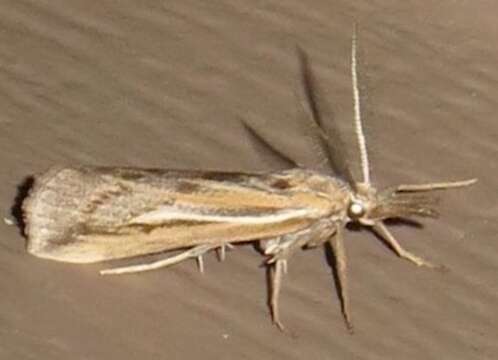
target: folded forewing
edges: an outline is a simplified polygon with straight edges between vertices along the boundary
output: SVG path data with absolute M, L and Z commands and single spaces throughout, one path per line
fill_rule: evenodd
M 37 181 L 25 208 L 27 216 L 28 249 L 36 255 L 71 262 L 91 262 L 117 258 L 122 258 L 208 243 L 238 242 L 277 236 L 304 228 L 330 211 L 330 201 L 314 187 L 314 175 L 302 170 L 295 170 L 272 174 L 254 174 L 150 170 L 123 168 L 66 168 L 50 171 Z

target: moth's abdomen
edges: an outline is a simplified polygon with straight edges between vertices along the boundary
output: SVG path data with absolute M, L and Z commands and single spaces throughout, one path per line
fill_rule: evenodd
M 25 225 L 25 231 L 27 238 L 27 251 L 35 256 L 62 261 L 79 262 L 90 262 L 99 260 L 86 256 L 79 259 L 76 253 L 64 251 L 73 240 L 73 232 L 80 220 L 81 215 L 78 209 L 81 201 L 91 192 L 91 187 L 87 180 L 82 182 L 81 178 L 83 174 L 77 169 L 57 167 L 53 167 L 40 176 L 35 178 L 35 182 L 23 204 L 23 213 Z

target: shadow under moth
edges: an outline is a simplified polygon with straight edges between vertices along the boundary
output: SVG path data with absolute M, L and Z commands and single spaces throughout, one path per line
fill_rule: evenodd
M 371 184 L 369 163 L 361 117 L 356 62 L 356 31 L 353 31 L 351 65 L 354 106 L 354 128 L 359 151 L 362 180 L 356 181 L 343 154 L 343 145 L 334 126 L 324 126 L 313 75 L 305 53 L 297 48 L 300 67 L 300 97 L 302 108 L 306 116 L 309 135 L 317 146 L 316 152 L 323 165 L 321 169 L 306 169 L 296 165 L 288 170 L 268 173 L 225 173 L 221 172 L 107 167 L 53 167 L 37 178 L 23 206 L 28 252 L 42 258 L 73 263 L 89 263 L 133 257 L 181 249 L 181 253 L 151 263 L 104 270 L 101 274 L 123 274 L 150 270 L 174 264 L 189 258 L 196 258 L 202 271 L 202 256 L 212 250 L 221 251 L 222 257 L 226 247 L 237 243 L 258 241 L 266 258 L 271 288 L 269 304 L 274 323 L 282 330 L 278 302 L 282 279 L 287 269 L 287 263 L 293 252 L 303 247 L 330 246 L 335 256 L 335 270 L 342 310 L 348 328 L 352 330 L 346 271 L 346 257 L 342 233 L 347 223 L 356 223 L 371 229 L 387 243 L 397 255 L 418 265 L 433 267 L 430 263 L 404 249 L 385 226 L 384 220 L 395 218 L 408 219 L 414 216 L 437 216 L 435 190 L 472 185 L 476 180 L 392 186 L 379 191 Z M 251 133 L 272 151 L 289 160 L 286 156 L 274 148 L 249 126 Z

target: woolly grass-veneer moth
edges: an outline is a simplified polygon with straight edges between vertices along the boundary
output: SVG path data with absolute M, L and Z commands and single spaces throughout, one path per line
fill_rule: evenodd
M 425 260 L 404 249 L 393 236 L 383 222 L 387 219 L 436 215 L 433 191 L 470 185 L 477 180 L 394 186 L 380 191 L 371 184 L 368 157 L 362 125 L 356 66 L 356 30 L 352 44 L 352 70 L 354 102 L 354 122 L 360 157 L 362 181 L 355 181 L 343 154 L 343 146 L 336 131 L 323 124 L 315 91 L 314 80 L 304 52 L 298 49 L 302 78 L 301 97 L 303 108 L 309 120 L 310 134 L 317 145 L 317 155 L 328 167 L 320 170 L 305 169 L 297 166 L 288 170 L 270 173 L 223 173 L 219 172 L 105 167 L 54 167 L 35 179 L 35 183 L 23 205 L 27 238 L 27 249 L 32 255 L 53 260 L 75 263 L 88 263 L 133 257 L 184 248 L 182 253 L 153 263 L 103 270 L 101 274 L 118 274 L 151 270 L 177 263 L 189 258 L 197 258 L 202 271 L 202 255 L 213 249 L 220 249 L 223 255 L 226 246 L 239 242 L 260 241 L 271 276 L 270 307 L 274 323 L 283 329 L 279 314 L 278 301 L 282 278 L 291 254 L 299 248 L 329 244 L 334 252 L 339 295 L 346 324 L 352 329 L 346 274 L 346 258 L 343 240 L 343 230 L 348 223 L 357 223 L 371 229 L 387 242 L 398 255 L 420 266 L 434 266 Z M 271 148 L 252 128 L 252 134 Z

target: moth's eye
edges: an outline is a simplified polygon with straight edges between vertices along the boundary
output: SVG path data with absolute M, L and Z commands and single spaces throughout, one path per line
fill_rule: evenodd
M 365 213 L 366 212 L 364 204 L 361 203 L 356 201 L 353 201 L 350 205 L 348 210 L 349 214 L 349 216 L 353 219 L 357 219 L 363 216 Z

